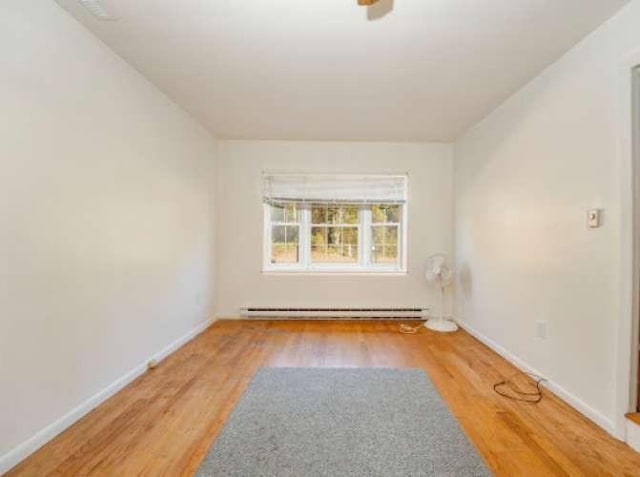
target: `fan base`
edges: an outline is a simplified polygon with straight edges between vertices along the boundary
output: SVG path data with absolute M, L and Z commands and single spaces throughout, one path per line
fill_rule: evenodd
M 428 320 L 424 325 L 427 328 L 434 331 L 443 332 L 453 332 L 458 330 L 458 325 L 451 321 L 445 319 L 439 318 L 433 318 Z

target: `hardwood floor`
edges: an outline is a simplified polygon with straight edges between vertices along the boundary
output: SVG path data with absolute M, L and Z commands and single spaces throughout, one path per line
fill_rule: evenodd
M 89 475 L 135 476 L 140 475 L 189 475 L 196 469 L 255 370 L 261 366 L 345 367 L 418 367 L 426 371 L 486 463 L 496 475 L 517 476 L 640 475 L 640 455 L 614 439 L 546 390 L 543 399 L 538 405 L 515 402 L 499 396 L 492 389 L 493 383 L 515 374 L 516 369 L 464 331 L 453 334 L 439 334 L 423 329 L 416 336 L 398 333 L 398 322 L 289 321 L 285 322 L 247 321 L 219 321 L 165 360 L 155 369 L 142 376 L 12 470 L 8 476 Z

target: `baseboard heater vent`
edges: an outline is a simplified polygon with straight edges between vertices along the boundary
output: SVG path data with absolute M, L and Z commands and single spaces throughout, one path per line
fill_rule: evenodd
M 302 318 L 307 319 L 369 319 L 373 318 L 396 319 L 426 319 L 429 308 L 421 307 L 401 307 L 379 308 L 296 308 L 274 307 L 247 307 L 241 309 L 241 316 L 251 318 L 290 319 Z

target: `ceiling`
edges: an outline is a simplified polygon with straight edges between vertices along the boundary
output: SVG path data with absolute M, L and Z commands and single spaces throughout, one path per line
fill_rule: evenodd
M 507 97 L 625 4 L 628 0 L 385 0 L 372 11 L 357 6 L 356 0 L 101 0 L 108 10 L 120 17 L 118 21 L 98 21 L 74 0 L 56 0 L 102 40 L 220 138 L 401 141 L 451 141 L 490 112 Z

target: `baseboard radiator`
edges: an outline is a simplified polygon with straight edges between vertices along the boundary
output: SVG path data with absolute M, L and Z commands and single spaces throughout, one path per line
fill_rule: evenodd
M 241 309 L 241 316 L 249 318 L 288 319 L 371 319 L 375 318 L 380 319 L 426 319 L 428 312 L 428 308 L 422 307 L 418 307 L 358 308 L 347 307 L 341 308 L 297 308 L 275 307 L 247 307 Z

